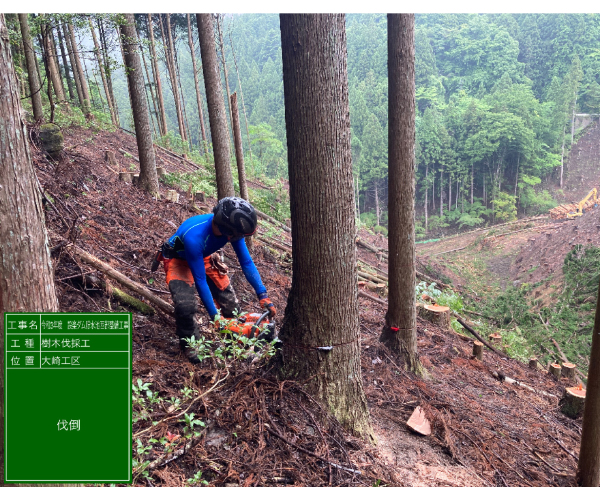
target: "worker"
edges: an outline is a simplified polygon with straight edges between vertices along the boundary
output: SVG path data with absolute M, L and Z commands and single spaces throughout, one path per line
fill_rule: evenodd
M 196 309 L 195 285 L 202 302 L 213 322 L 217 316 L 220 308 L 222 318 L 234 318 L 234 311 L 241 312 L 234 290 L 226 273 L 227 269 L 216 252 L 229 242 L 233 248 L 246 278 L 253 287 L 260 302 L 261 307 L 268 310 L 270 317 L 275 317 L 276 310 L 266 291 L 256 267 L 247 249 L 244 238 L 253 234 L 257 228 L 257 218 L 256 211 L 250 203 L 240 197 L 227 197 L 218 201 L 211 214 L 193 216 L 182 223 L 173 236 L 168 239 L 157 256 L 157 260 L 164 262 L 167 283 L 172 296 L 175 308 L 176 332 L 180 340 L 180 347 L 192 363 L 199 363 L 196 351 L 185 341 L 193 336 L 198 339 L 198 328 L 194 320 Z M 227 330 L 246 335 L 234 319 L 228 323 Z

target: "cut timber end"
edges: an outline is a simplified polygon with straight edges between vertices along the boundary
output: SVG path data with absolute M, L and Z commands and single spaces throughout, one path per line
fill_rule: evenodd
M 586 390 L 578 387 L 570 387 L 565 389 L 563 396 L 560 402 L 560 406 L 562 413 L 572 418 L 578 418 L 583 412 L 586 394 Z
M 473 344 L 473 356 L 482 362 L 483 358 L 483 348 L 484 344 L 483 343 L 478 341 L 474 341 Z
M 491 343 L 494 344 L 501 344 L 502 338 L 502 337 L 499 333 L 495 332 L 497 333 L 492 333 L 489 337 Z
M 566 377 L 570 380 L 575 381 L 575 373 L 576 365 L 572 363 L 567 362 L 563 362 L 562 367 L 562 376 Z
M 159 178 L 165 175 L 166 175 L 166 169 L 163 167 L 157 167 L 157 175 Z
M 128 182 L 132 182 L 132 174 L 127 172 L 120 172 L 119 175 L 119 180 L 121 181 Z
M 172 202 L 177 203 L 179 199 L 179 193 L 175 190 L 168 190 L 167 193 L 166 198 L 167 200 Z
M 134 185 L 138 185 L 139 183 L 139 174 L 134 174 L 132 180 L 132 184 Z
M 450 311 L 449 307 L 429 304 L 417 304 L 417 314 L 422 318 L 447 330 L 450 328 Z
M 538 359 L 534 357 L 529 360 L 529 368 L 531 368 L 535 370 L 537 370 L 538 366 Z
M 407 426 L 412 430 L 424 436 L 427 436 L 431 434 L 431 426 L 424 413 L 420 406 L 418 406 L 413 413 L 407 422 Z
M 556 363 L 551 363 L 549 366 L 549 372 L 553 375 L 558 379 L 560 379 L 561 373 L 561 368 L 560 364 Z

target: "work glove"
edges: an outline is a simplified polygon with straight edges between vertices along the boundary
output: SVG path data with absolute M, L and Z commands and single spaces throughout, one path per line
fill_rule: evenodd
M 266 297 L 260 300 L 260 306 L 264 309 L 270 310 L 269 311 L 269 317 L 273 318 L 274 316 L 275 318 L 276 312 L 277 312 L 275 307 L 271 300 L 267 297 Z

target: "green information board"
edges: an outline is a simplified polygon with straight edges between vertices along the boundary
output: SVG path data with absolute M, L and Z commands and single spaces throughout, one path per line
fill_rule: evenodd
M 131 416 L 132 322 L 130 313 L 4 313 L 4 377 L 5 382 L 4 461 L 5 483 L 43 482 L 48 483 L 131 483 Z

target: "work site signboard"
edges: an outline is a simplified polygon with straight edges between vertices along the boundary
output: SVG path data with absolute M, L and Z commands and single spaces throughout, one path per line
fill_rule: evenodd
M 131 483 L 131 438 L 132 322 L 130 313 L 4 313 L 4 444 L 4 478 L 6 483 Z

